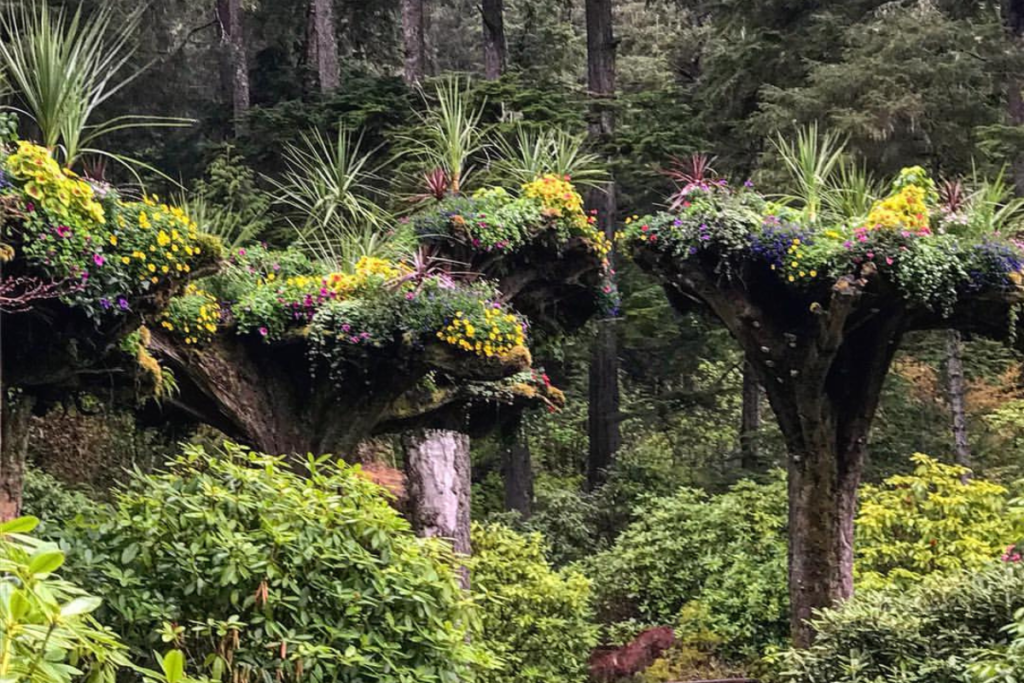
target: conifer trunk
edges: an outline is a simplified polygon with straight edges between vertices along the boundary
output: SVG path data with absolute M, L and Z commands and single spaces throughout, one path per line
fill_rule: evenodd
M 485 75 L 488 80 L 498 80 L 504 72 L 506 64 L 506 42 L 504 26 L 504 0 L 482 0 L 481 10 L 483 25 Z
M 401 0 L 401 5 L 404 59 L 404 78 L 407 84 L 413 85 L 421 82 L 426 75 L 426 23 L 425 0 Z
M 0 389 L 0 447 L 0 523 L 19 517 L 21 510 L 30 420 L 35 400 L 29 394 L 21 394 L 13 398 L 6 396 L 6 389 Z
M 309 18 L 307 48 L 308 52 L 307 57 L 309 67 L 315 72 L 318 86 L 321 92 L 328 92 L 338 88 L 340 81 L 340 72 L 333 0 L 311 0 L 309 8 Z
M 1008 123 L 1012 126 L 1024 126 L 1024 74 L 1014 73 L 1009 75 L 1007 86 Z M 1024 0 L 1004 0 L 1004 20 L 1012 41 L 1016 43 L 1019 49 L 1024 41 Z M 1017 197 L 1024 197 L 1024 150 L 1020 150 L 1011 162 Z
M 743 470 L 750 472 L 759 470 L 759 463 L 757 443 L 760 426 L 760 401 L 761 389 L 754 370 L 749 362 L 745 362 L 743 369 L 742 400 L 740 436 L 741 466 Z
M 409 518 L 415 532 L 422 537 L 448 538 L 457 554 L 467 556 L 471 555 L 470 534 L 470 496 L 471 492 L 470 463 L 470 440 L 468 435 L 456 431 L 439 429 L 420 429 L 404 435 L 407 502 Z M 469 571 L 464 566 L 461 570 L 463 588 L 469 589 Z
M 232 108 L 236 134 L 244 132 L 246 128 L 246 115 L 250 106 L 249 79 L 241 0 L 217 0 L 217 11 L 220 28 L 221 42 L 224 53 L 227 88 L 231 94 Z
M 969 468 L 971 464 L 971 454 L 968 438 L 965 398 L 965 387 L 962 357 L 962 350 L 961 333 L 957 330 L 947 330 L 946 335 L 946 367 L 947 391 L 951 414 L 955 460 L 958 465 Z
M 517 511 L 524 519 L 528 519 L 532 513 L 533 487 L 533 477 L 530 448 L 522 430 L 522 420 L 518 415 L 515 419 L 501 425 L 500 434 L 502 449 L 502 464 L 506 510 Z

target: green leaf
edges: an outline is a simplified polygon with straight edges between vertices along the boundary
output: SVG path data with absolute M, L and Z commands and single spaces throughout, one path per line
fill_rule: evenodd
M 35 575 L 52 573 L 63 565 L 65 558 L 64 553 L 59 550 L 42 550 L 33 555 L 30 561 L 28 569 L 31 574 Z
M 161 664 L 163 671 L 168 683 L 177 683 L 184 678 L 184 654 L 179 650 L 171 650 L 164 655 Z
M 85 597 L 80 597 L 76 598 L 64 605 L 61 609 L 61 616 L 66 617 L 76 616 L 93 612 L 102 604 L 102 600 L 98 597 L 89 596 Z
M 32 516 L 23 516 L 4 523 L 0 524 L 0 534 L 29 533 L 35 529 L 38 525 L 40 520 L 36 517 Z

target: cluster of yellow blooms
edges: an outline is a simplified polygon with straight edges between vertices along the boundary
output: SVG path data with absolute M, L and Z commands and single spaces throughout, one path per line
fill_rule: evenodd
M 186 288 L 182 296 L 173 299 L 168 310 L 164 312 L 161 326 L 168 331 L 175 331 L 182 336 L 186 344 L 193 345 L 209 341 L 217 331 L 217 325 L 222 317 L 218 300 L 210 293 L 190 283 Z
M 178 275 L 190 273 L 189 261 L 202 253 L 198 241 L 198 226 L 184 212 L 181 208 L 160 203 L 156 197 L 144 197 L 143 202 L 129 205 L 117 216 L 117 227 L 108 236 L 109 244 L 114 247 L 121 245 L 124 252 L 120 262 L 131 267 L 130 274 L 141 282 L 148 280 L 155 284 L 162 275 Z M 124 247 L 132 249 L 129 254 Z
M 794 282 L 799 279 L 811 278 L 815 278 L 818 274 L 815 269 L 808 269 L 804 268 L 801 261 L 804 257 L 803 249 L 799 238 L 794 238 L 787 250 L 787 257 L 783 264 L 783 271 L 789 273 L 785 276 L 789 282 Z M 776 270 L 776 266 L 773 264 L 770 269 Z
M 867 218 L 867 227 L 874 229 L 904 229 L 920 232 L 927 232 L 929 228 L 929 211 L 926 201 L 927 193 L 924 188 L 913 185 L 907 185 L 892 195 L 882 200 L 875 202 Z
M 104 208 L 94 198 L 93 188 L 70 170 L 61 167 L 47 149 L 26 141 L 19 141 L 17 151 L 6 159 L 6 168 L 13 178 L 24 182 L 24 192 L 54 217 L 77 224 L 87 230 L 103 223 L 105 219 Z
M 549 217 L 565 220 L 574 231 L 591 241 L 600 255 L 604 258 L 610 252 L 612 245 L 610 240 L 599 230 L 595 227 L 596 220 L 586 215 L 583 206 L 583 199 L 571 182 L 568 176 L 562 177 L 552 174 L 546 174 L 522 186 L 522 194 L 526 197 L 538 199 Z
M 442 330 L 437 333 L 437 338 L 465 351 L 486 357 L 501 356 L 524 343 L 524 334 L 519 320 L 513 315 L 482 302 L 483 317 L 468 317 L 461 311 L 457 311 L 452 321 Z
M 409 267 L 403 264 L 371 256 L 362 256 L 356 264 L 354 273 L 333 273 L 327 276 L 325 284 L 326 288 L 341 297 L 348 295 L 364 286 L 370 278 L 379 278 L 386 283 L 410 272 Z

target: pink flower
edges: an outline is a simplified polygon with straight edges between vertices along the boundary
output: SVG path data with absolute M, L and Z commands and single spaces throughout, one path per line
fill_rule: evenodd
M 263 326 L 259 327 L 259 332 L 261 336 L 265 337 L 268 335 L 269 331 L 267 327 Z
M 105 258 L 100 254 L 98 253 L 93 255 L 93 262 L 98 266 L 102 266 L 105 262 Z
M 886 261 L 887 265 L 892 265 L 893 263 L 893 259 L 890 257 L 886 257 Z

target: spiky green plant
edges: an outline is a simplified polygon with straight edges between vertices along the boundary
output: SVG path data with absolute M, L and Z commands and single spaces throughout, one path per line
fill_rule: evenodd
M 561 176 L 570 176 L 576 185 L 588 187 L 598 187 L 607 181 L 608 175 L 605 164 L 601 156 L 585 151 L 585 135 L 576 135 L 558 128 L 531 129 L 519 123 L 512 139 L 499 139 L 497 143 L 499 158 L 494 164 L 494 169 L 500 177 L 516 184 L 523 184 L 545 174 L 553 174 Z
M 141 19 L 142 6 L 125 17 L 115 18 L 111 5 L 105 5 L 87 18 L 83 18 L 80 7 L 70 16 L 65 9 L 53 10 L 44 1 L 18 3 L 0 17 L 0 28 L 8 38 L 0 43 L 0 61 L 22 107 L 20 111 L 33 119 L 39 129 L 42 143 L 50 149 L 61 151 L 65 165 L 72 167 L 85 153 L 108 157 L 126 165 L 143 165 L 136 161 L 95 147 L 99 139 L 115 131 L 140 127 L 186 125 L 190 120 L 157 116 L 123 115 L 101 122 L 95 120 L 98 109 L 137 77 L 149 64 L 128 71 L 137 49 L 133 39 Z
M 975 166 L 972 170 L 971 192 L 968 200 L 978 231 L 984 233 L 1014 233 L 1020 230 L 1024 221 L 1024 198 L 1015 197 L 1013 187 L 1006 179 L 1006 168 L 1004 167 L 993 177 L 983 177 Z
M 828 179 L 822 199 L 825 210 L 834 218 L 840 220 L 856 218 L 868 214 L 874 202 L 885 194 L 886 183 L 873 176 L 865 166 L 848 157 L 844 157 L 836 166 L 834 171 Z
M 259 224 L 247 221 L 238 213 L 228 208 L 218 206 L 209 201 L 204 194 L 197 193 L 190 195 L 183 195 L 175 202 L 197 225 L 201 232 L 218 238 L 225 247 L 232 250 L 255 240 L 259 231 Z
M 474 108 L 470 103 L 461 78 L 448 78 L 436 83 L 433 101 L 428 100 L 427 110 L 420 115 L 420 125 L 414 135 L 403 136 L 403 140 L 409 147 L 412 154 L 420 158 L 427 169 L 440 168 L 446 173 L 450 183 L 449 188 L 453 194 L 459 194 L 472 170 L 470 165 L 473 157 L 488 150 L 487 127 L 482 123 L 483 105 Z
M 838 134 L 831 132 L 820 134 L 818 124 L 814 123 L 797 130 L 795 137 L 789 141 L 779 133 L 772 143 L 797 191 L 783 197 L 786 201 L 800 205 L 807 220 L 813 222 L 822 218 L 822 212 L 826 207 L 826 199 L 834 179 L 834 175 L 843 164 L 845 142 Z

